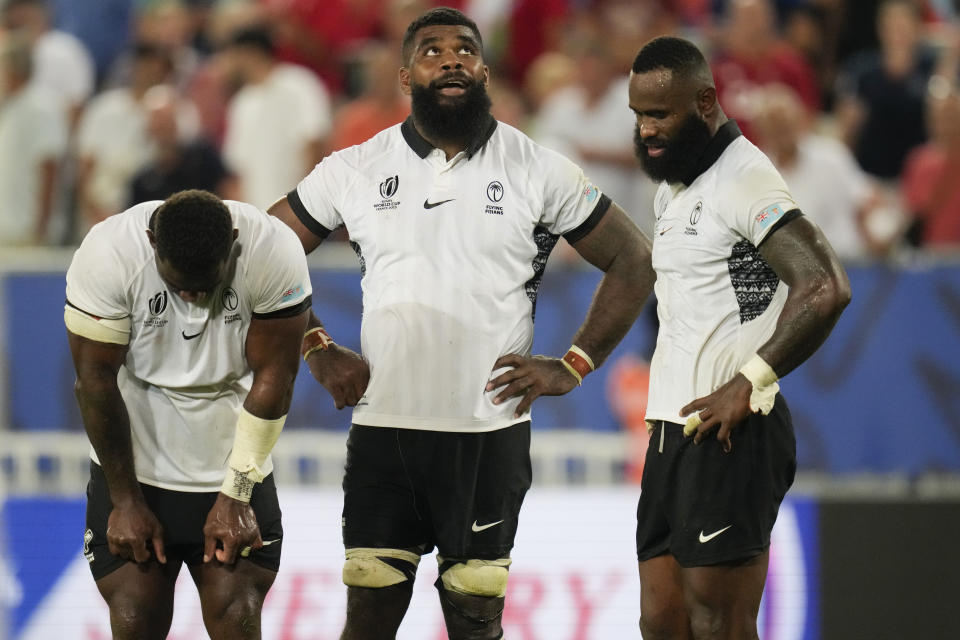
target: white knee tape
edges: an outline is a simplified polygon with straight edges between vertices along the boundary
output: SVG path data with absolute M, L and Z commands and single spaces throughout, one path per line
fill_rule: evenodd
M 401 583 L 408 580 L 408 576 L 401 570 L 385 562 L 381 558 L 392 558 L 401 560 L 411 564 L 415 571 L 421 557 L 413 552 L 397 549 L 365 548 L 352 548 L 346 550 L 342 578 L 345 585 L 358 587 L 381 588 Z
M 441 575 L 441 580 L 445 588 L 450 591 L 467 595 L 490 597 L 505 597 L 508 576 L 508 568 L 512 561 L 509 557 L 493 560 L 481 560 L 473 559 L 453 565 Z M 438 563 L 443 561 L 438 557 Z

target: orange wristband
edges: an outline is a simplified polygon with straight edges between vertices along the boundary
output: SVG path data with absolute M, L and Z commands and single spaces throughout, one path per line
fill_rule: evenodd
M 327 331 L 322 327 L 315 327 L 305 333 L 302 341 L 301 350 L 302 356 L 305 362 L 307 357 L 314 352 L 320 350 L 324 351 L 328 349 L 330 345 L 334 343 Z
M 581 383 L 583 378 L 595 369 L 593 361 L 588 354 L 575 345 L 572 345 L 568 351 L 563 357 L 562 360 L 565 365 L 578 379 L 578 384 Z

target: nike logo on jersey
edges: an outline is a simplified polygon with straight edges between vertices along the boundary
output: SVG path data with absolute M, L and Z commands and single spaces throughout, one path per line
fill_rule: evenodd
M 475 520 L 471 527 L 473 532 L 481 532 L 504 522 L 504 520 L 502 519 L 495 522 L 490 523 L 482 525 L 478 525 L 477 521 Z
M 201 335 L 202 335 L 203 331 L 201 331 L 195 334 L 189 335 L 188 335 L 183 331 L 181 331 L 182 335 L 182 337 L 186 340 L 191 340 Z
M 425 199 L 423 206 L 426 209 L 431 209 L 451 201 L 456 199 L 449 199 L 440 201 L 433 203 L 429 202 L 429 199 Z
M 702 529 L 699 535 L 699 543 L 705 543 L 709 541 L 723 533 L 732 527 L 734 525 L 728 525 L 728 526 L 718 530 L 708 535 L 704 535 Z
M 661 230 L 658 232 L 660 236 L 662 236 L 674 227 L 671 226 Z

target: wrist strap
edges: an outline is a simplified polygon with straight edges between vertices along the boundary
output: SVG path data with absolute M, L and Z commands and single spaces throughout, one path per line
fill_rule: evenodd
M 301 349 L 302 358 L 306 361 L 309 355 L 317 351 L 326 351 L 334 342 L 327 331 L 322 327 L 316 327 L 305 332 L 302 342 Z
M 561 358 L 564 365 L 577 380 L 579 385 L 581 385 L 584 377 L 595 370 L 594 363 L 588 354 L 576 345 L 571 345 L 566 354 Z
M 754 388 L 759 388 L 766 387 L 778 381 L 778 376 L 769 364 L 759 355 L 755 354 L 739 371 L 753 384 Z
M 262 469 L 282 430 L 286 416 L 271 420 L 259 418 L 248 412 L 245 408 L 241 408 L 236 428 L 234 444 L 228 462 L 227 472 L 221 487 L 221 492 L 237 500 L 249 503 L 254 485 L 262 481 L 265 476 Z

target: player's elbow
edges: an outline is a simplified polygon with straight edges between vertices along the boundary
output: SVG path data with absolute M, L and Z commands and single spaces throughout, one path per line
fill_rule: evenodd
M 823 315 L 836 320 L 851 301 L 852 293 L 849 280 L 844 271 L 840 271 L 822 279 L 812 293 L 811 299 L 815 300 Z

